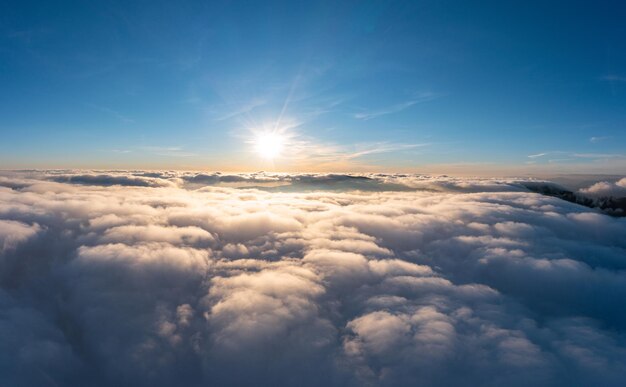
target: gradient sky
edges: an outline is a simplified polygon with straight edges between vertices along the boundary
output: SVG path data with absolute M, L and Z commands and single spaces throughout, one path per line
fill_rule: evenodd
M 126 2 L 55 2 L 3 1 L 0 7 L 0 168 L 153 168 L 227 170 L 429 171 L 564 172 L 620 173 L 626 172 L 626 6 L 622 1 L 479 2 L 456 1 L 330 2 L 271 1 L 263 2 Z M 252 151 L 251 140 L 255 131 L 277 127 L 289 140 L 281 158 L 268 162 Z

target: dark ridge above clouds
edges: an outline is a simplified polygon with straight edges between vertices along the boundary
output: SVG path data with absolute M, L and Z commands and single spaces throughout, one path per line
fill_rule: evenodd
M 556 197 L 566 201 L 601 210 L 608 215 L 622 217 L 626 216 L 626 177 L 614 183 L 601 181 L 593 184 L 587 188 L 580 189 L 578 192 L 574 192 L 554 183 L 546 182 L 521 182 L 519 183 L 531 191 L 545 195 Z

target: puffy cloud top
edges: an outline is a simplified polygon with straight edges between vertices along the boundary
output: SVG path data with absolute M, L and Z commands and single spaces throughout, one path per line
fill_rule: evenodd
M 533 182 L 516 180 L 468 179 L 416 175 L 202 174 L 182 172 L 151 172 L 27 171 L 0 175 L 0 384 L 21 386 L 328 385 L 427 385 L 510 385 L 515 386 L 622 385 L 626 372 L 626 220 L 553 197 L 528 191 Z M 593 185 L 588 193 L 605 190 Z M 623 188 L 623 179 L 612 185 Z
M 608 182 L 604 181 L 596 183 L 587 188 L 580 189 L 580 191 L 585 194 L 592 197 L 611 197 L 622 198 L 626 197 L 626 178 L 623 178 L 615 182 Z

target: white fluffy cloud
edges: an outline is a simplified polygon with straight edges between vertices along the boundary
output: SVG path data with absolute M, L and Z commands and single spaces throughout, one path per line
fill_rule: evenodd
M 579 190 L 585 195 L 596 198 L 597 197 L 609 197 L 622 198 L 626 197 L 626 178 L 623 178 L 615 182 L 610 182 L 602 181 L 594 184 L 586 188 Z
M 60 171 L 7 173 L 0 178 L 0 385 L 168 386 L 173 385 L 514 385 L 620 385 L 626 375 L 626 221 L 556 198 L 533 193 L 516 181 L 459 179 L 413 175 L 234 175 L 167 172 L 87 172 Z

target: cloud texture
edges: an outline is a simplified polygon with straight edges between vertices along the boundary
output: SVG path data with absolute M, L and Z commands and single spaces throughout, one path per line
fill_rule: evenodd
M 626 178 L 623 178 L 615 182 L 608 182 L 604 181 L 596 183 L 587 188 L 580 189 L 580 191 L 585 194 L 592 197 L 610 197 L 621 198 L 626 197 Z
M 329 385 L 519 386 L 620 385 L 626 376 L 626 219 L 609 217 L 596 210 L 532 192 L 516 181 L 458 179 L 412 175 L 236 175 L 133 171 L 123 173 L 59 171 L 6 173 L 0 178 L 0 384 L 20 386 Z

